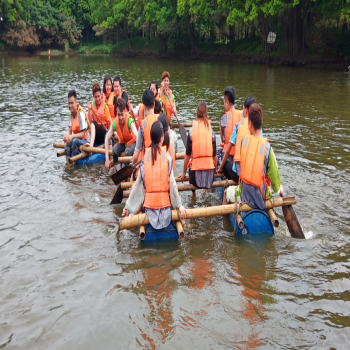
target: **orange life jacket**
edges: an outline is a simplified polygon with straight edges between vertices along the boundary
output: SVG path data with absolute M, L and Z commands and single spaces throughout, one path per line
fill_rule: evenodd
M 81 105 L 78 104 L 77 107 L 77 113 L 76 118 L 73 118 L 72 113 L 71 116 L 71 129 L 73 134 L 77 134 L 81 132 L 80 129 L 79 119 L 79 115 L 80 111 L 83 111 L 85 115 L 85 117 L 88 123 L 89 129 L 90 131 L 90 123 L 88 118 L 87 118 L 85 110 L 83 109 Z M 84 136 L 83 138 L 85 141 L 88 137 L 88 131 L 86 130 L 84 130 Z
M 169 148 L 168 147 L 168 152 L 172 159 L 172 166 L 174 172 L 175 169 L 175 161 L 176 159 L 175 146 L 173 141 L 170 141 Z
M 172 90 L 168 89 L 169 93 L 170 100 L 169 102 L 168 96 L 167 98 L 164 94 L 163 96 L 159 95 L 159 100 L 162 101 L 163 108 L 163 112 L 167 112 L 166 113 L 166 114 L 168 117 L 170 123 L 171 123 L 171 119 L 173 114 L 172 103 Z M 165 111 L 164 111 L 164 107 L 165 107 Z
M 143 120 L 141 124 L 143 129 L 144 141 L 143 147 L 139 154 L 138 159 L 138 161 L 142 159 L 144 157 L 145 153 L 145 148 L 147 148 L 151 146 L 152 142 L 150 132 L 151 132 L 151 128 L 154 122 L 158 120 L 158 117 L 153 114 L 148 116 L 144 119 Z M 139 171 L 139 166 L 135 174 L 135 179 L 137 178 Z
M 227 111 L 226 113 L 227 125 L 225 129 L 225 141 L 221 145 L 223 148 L 223 153 L 225 153 L 229 143 L 229 141 L 233 132 L 235 125 L 240 122 L 241 118 L 241 111 L 237 110 L 232 110 L 234 111 Z M 230 155 L 233 156 L 235 155 L 235 146 L 232 146 L 230 151 Z
M 111 122 L 113 123 L 116 117 L 115 112 L 114 98 L 115 96 L 114 92 L 111 92 L 107 100 L 105 95 L 103 95 L 104 99 L 103 99 L 106 104 L 108 105 L 110 113 L 111 118 Z
M 121 131 L 121 128 L 118 117 L 117 117 L 113 123 L 113 130 L 117 132 L 119 139 L 119 144 L 125 144 L 126 142 L 127 147 L 136 141 L 135 137 L 131 131 L 129 131 L 128 125 L 129 117 L 130 119 L 130 114 L 126 112 L 125 115 L 123 131 Z
M 110 122 L 110 120 L 107 120 L 105 113 L 105 109 L 106 107 L 108 108 L 107 104 L 102 101 L 101 102 L 100 107 L 97 109 L 95 105 L 95 103 L 93 100 L 92 107 L 93 111 L 96 113 L 102 122 L 106 127 L 108 129 Z M 94 114 L 93 112 L 92 115 L 92 120 L 102 127 L 103 127 L 98 119 Z
M 241 119 L 241 121 L 237 131 L 236 143 L 235 150 L 234 158 L 234 162 L 240 162 L 241 156 L 241 149 L 242 139 L 245 137 L 250 135 L 248 124 L 248 117 Z
M 267 138 L 260 138 L 250 135 L 243 138 L 243 143 L 241 149 L 241 157 L 240 161 L 241 171 L 240 180 L 249 185 L 259 188 L 262 194 L 264 199 L 266 200 L 265 194 L 262 190 L 262 185 L 265 184 L 265 189 L 267 188 L 268 180 L 265 174 L 264 169 L 264 163 L 267 143 L 269 142 Z
M 164 145 L 161 149 L 161 154 L 157 153 L 157 158 L 152 165 L 151 148 L 147 148 L 145 152 L 144 163 L 144 174 L 145 196 L 144 207 L 151 209 L 161 209 L 166 208 L 171 206 L 169 191 L 170 189 L 170 182 L 166 147 Z
M 196 170 L 210 170 L 215 168 L 213 158 L 213 149 L 211 125 L 209 120 L 209 126 L 207 129 L 203 120 L 199 119 L 193 121 L 192 126 L 192 160 L 189 165 L 193 171 Z

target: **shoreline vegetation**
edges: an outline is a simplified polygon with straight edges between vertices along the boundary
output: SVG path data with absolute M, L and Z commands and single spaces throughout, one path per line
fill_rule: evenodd
M 85 45 L 81 45 L 65 50 L 50 49 L 50 56 L 75 55 L 89 55 L 100 54 L 116 57 L 141 58 L 154 57 L 162 59 L 169 59 L 176 58 L 184 60 L 215 61 L 223 61 L 244 63 L 280 65 L 287 66 L 338 69 L 342 69 L 347 67 L 347 61 L 340 57 L 330 57 L 326 58 L 316 52 L 303 56 L 297 58 L 293 58 L 287 55 L 281 50 L 266 54 L 259 45 L 259 40 L 239 40 L 234 50 L 227 48 L 225 44 L 215 44 L 199 43 L 196 55 L 191 56 L 186 48 L 162 54 L 159 53 L 159 42 L 156 37 L 148 44 L 146 44 L 146 38 L 135 38 L 130 40 L 131 49 L 127 51 L 127 42 L 123 41 L 115 45 L 99 43 L 90 43 Z M 12 55 L 16 54 L 48 56 L 48 50 L 40 51 L 40 50 L 30 53 L 27 51 L 3 45 L 0 48 L 0 54 Z
M 297 66 L 317 66 L 346 68 L 350 63 L 350 0 L 300 0 L 296 1 L 284 0 L 279 1 L 271 0 L 201 0 L 188 2 L 184 0 L 135 0 L 131 2 L 122 0 L 111 0 L 111 2 L 102 2 L 95 0 L 18 0 L 14 1 L 4 0 L 0 8 L 0 51 L 4 54 L 44 54 L 50 49 L 51 55 L 72 54 L 108 54 L 113 56 L 170 58 L 200 60 L 219 60 L 277 64 Z

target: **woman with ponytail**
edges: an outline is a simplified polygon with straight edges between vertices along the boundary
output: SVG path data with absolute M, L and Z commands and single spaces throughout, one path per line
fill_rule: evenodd
M 130 195 L 125 205 L 122 216 L 126 216 L 140 212 L 142 204 L 152 227 L 159 230 L 168 227 L 172 221 L 171 212 L 172 208 L 178 208 L 183 221 L 186 217 L 186 209 L 182 206 L 175 179 L 172 166 L 173 161 L 170 155 L 167 153 L 166 146 L 163 146 L 164 138 L 164 128 L 162 122 L 156 121 L 151 128 L 151 146 L 145 150 L 145 155 L 140 164 L 140 174 L 132 188 Z
M 187 168 L 189 168 L 190 183 L 196 187 L 204 189 L 210 189 L 214 180 L 214 175 L 217 164 L 216 145 L 216 137 L 214 132 L 211 127 L 211 123 L 208 119 L 208 115 L 207 106 L 204 102 L 200 102 L 197 108 L 196 120 L 194 120 L 188 134 L 187 141 L 183 172 L 179 178 L 183 181 L 186 175 Z M 195 191 L 192 192 L 195 198 Z

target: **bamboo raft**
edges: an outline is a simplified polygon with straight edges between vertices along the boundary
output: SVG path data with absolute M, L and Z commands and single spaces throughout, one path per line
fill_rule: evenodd
M 187 219 L 191 219 L 221 215 L 228 215 L 231 224 L 235 234 L 267 235 L 274 236 L 274 227 L 278 227 L 279 222 L 272 208 L 282 207 L 286 222 L 292 237 L 297 238 L 305 238 L 292 206 L 296 204 L 295 197 L 289 197 L 287 198 L 278 198 L 266 201 L 265 206 L 265 211 L 257 210 L 250 207 L 244 203 L 240 205 L 236 203 L 205 208 L 187 209 Z M 152 228 L 146 214 L 139 214 L 120 219 L 119 224 L 119 230 L 135 227 L 139 227 L 140 235 L 140 240 L 150 240 L 175 238 L 182 239 L 184 236 L 184 230 L 180 220 L 178 211 L 172 210 L 172 221 L 168 228 L 160 230 L 156 230 Z M 80 165 L 90 164 L 105 160 L 105 154 L 104 145 L 93 147 L 80 146 L 81 153 L 76 156 L 69 158 L 73 161 Z M 231 180 L 222 180 L 222 174 L 215 174 L 215 180 L 212 186 L 222 199 L 225 187 L 237 184 Z M 120 183 L 120 188 L 123 192 L 123 198 L 127 198 L 130 194 L 130 189 L 134 181 Z M 178 191 L 192 191 L 198 189 L 190 184 L 178 185 Z M 133 157 L 127 157 L 123 154 L 117 159 L 121 163 L 129 163 Z M 176 160 L 185 159 L 185 153 L 176 153 Z M 64 148 L 64 143 L 54 143 L 54 148 Z M 57 153 L 58 157 L 64 155 L 64 151 Z M 107 154 L 112 155 L 111 149 Z M 93 156 L 88 156 L 91 151 Z M 189 181 L 188 176 L 184 181 Z

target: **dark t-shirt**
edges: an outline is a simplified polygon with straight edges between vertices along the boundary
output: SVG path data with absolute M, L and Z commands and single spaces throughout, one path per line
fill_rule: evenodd
M 128 100 L 128 95 L 124 90 L 122 93 L 122 98 L 125 100 L 126 104 L 127 111 L 129 111 L 129 107 L 128 103 L 129 99 Z M 115 114 L 116 116 L 117 114 L 117 107 L 116 105 L 117 99 L 118 98 L 114 97 Z

